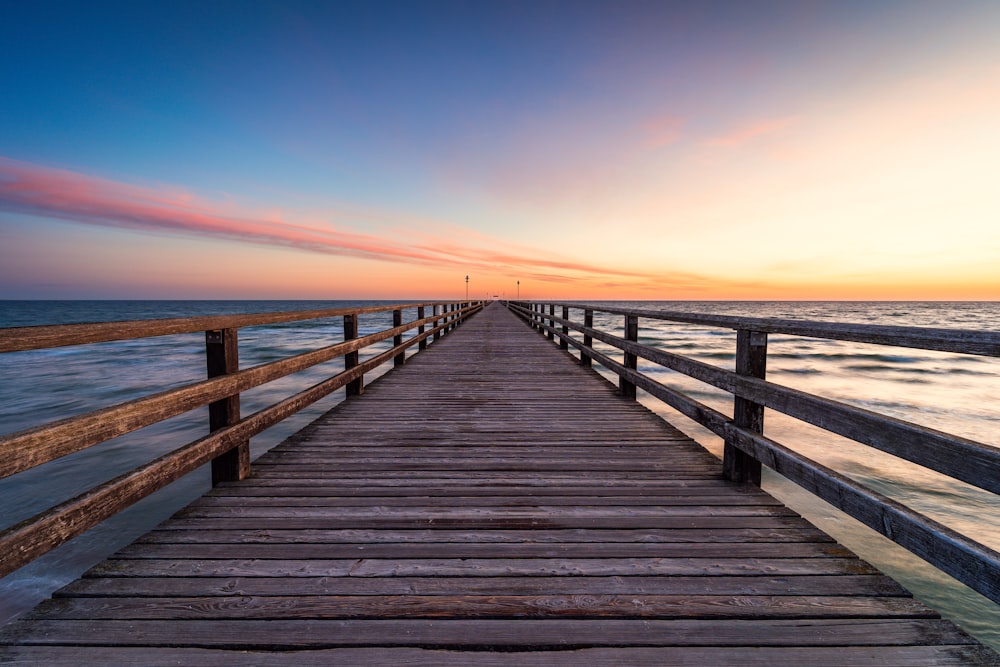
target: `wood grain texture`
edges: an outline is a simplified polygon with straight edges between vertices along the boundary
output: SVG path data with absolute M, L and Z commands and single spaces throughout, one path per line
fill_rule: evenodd
M 385 312 L 398 308 L 411 308 L 431 305 L 435 308 L 448 302 L 425 302 L 363 307 L 292 311 L 282 312 L 127 321 L 0 328 L 0 353 L 104 342 L 149 337 L 272 324 Z
M 357 356 L 357 350 L 387 339 L 417 326 L 415 321 L 403 325 L 247 369 L 156 393 L 126 402 L 67 418 L 0 437 L 0 477 L 6 477 L 199 407 L 300 371 L 340 356 L 346 360 Z M 416 322 L 433 322 L 433 317 Z
M 735 373 L 701 361 L 642 344 L 592 328 L 592 313 L 589 325 L 580 326 L 568 320 L 556 319 L 567 327 L 583 334 L 583 345 L 580 349 L 581 357 L 589 358 L 587 349 L 595 339 L 622 350 L 628 355 L 633 355 L 685 374 L 731 393 L 740 399 L 765 406 L 819 427 L 996 493 L 1000 493 L 1000 451 L 995 447 L 837 401 L 769 382 L 746 374 Z M 562 336 L 560 341 L 580 348 L 579 340 Z M 606 366 L 614 371 L 616 361 Z
M 347 370 L 226 427 L 220 428 L 209 435 L 186 445 L 100 485 L 0 532 L 0 577 L 22 566 L 185 475 L 257 434 L 386 362 L 395 354 L 417 343 L 421 338 L 415 337 L 404 341 L 401 345 L 370 358 Z M 442 325 L 422 335 L 428 336 Z
M 783 445 L 735 423 L 724 414 L 597 351 L 589 350 L 593 359 L 619 376 L 621 382 L 628 382 L 642 389 L 723 438 L 731 449 L 738 449 L 907 549 L 991 600 L 1000 603 L 1000 552 L 904 505 Z M 857 439 L 988 489 L 998 489 L 1000 456 L 994 448 L 872 413 L 875 419 L 869 421 L 870 431 L 862 433 L 854 423 Z M 851 408 L 842 410 L 832 401 L 767 383 L 763 380 L 716 369 L 720 373 L 744 383 L 758 383 L 787 396 L 793 393 L 801 394 L 800 405 L 793 403 L 785 410 L 788 414 L 809 412 L 811 407 L 821 405 L 820 410 L 807 420 L 822 426 L 831 413 L 831 423 L 852 412 L 857 422 L 864 423 L 864 411 Z M 595 331 L 592 336 L 651 359 L 664 355 L 679 359 L 683 357 L 646 348 L 624 339 Z M 896 452 L 889 446 L 899 434 L 901 428 L 917 435 L 909 442 L 897 437 L 894 441 L 904 449 Z M 702 368 L 693 377 L 703 374 L 707 365 L 687 359 L 689 365 Z M 570 339 L 570 345 L 579 346 L 579 341 Z M 890 433 L 886 439 L 878 434 Z M 772 406 L 766 399 L 761 404 Z
M 429 348 L 260 458 L 250 478 L 224 484 L 95 568 L 23 619 L 0 630 L 0 662 L 13 664 L 396 665 L 687 665 L 996 664 L 996 655 L 910 597 L 905 590 L 754 486 L 725 482 L 717 459 L 634 401 L 621 399 L 613 387 L 497 305 L 486 309 Z
M 480 651 L 471 654 L 467 651 L 436 648 L 389 648 L 383 647 L 300 650 L 290 654 L 257 650 L 235 651 L 220 649 L 177 648 L 152 652 L 145 647 L 97 647 L 19 646 L 7 650 L 5 664 L 35 667 L 41 663 L 55 667 L 78 667 L 82 665 L 113 665 L 124 667 L 159 665 L 197 665 L 205 667 L 280 667 L 286 665 L 301 667 L 327 667 L 331 665 L 410 667 L 466 667 L 471 664 L 484 667 L 614 667 L 625 665 L 633 667 L 772 667 L 776 665 L 800 665 L 804 667 L 884 667 L 889 664 L 898 667 L 948 667 L 958 665 L 995 665 L 993 654 L 981 647 L 965 645 L 923 646 L 873 648 L 867 647 L 641 647 L 583 648 L 536 652 Z
M 679 322 L 739 330 L 747 330 L 885 345 L 993 356 L 1000 356 L 1000 332 L 905 326 L 879 325 L 718 315 L 672 311 L 626 308 L 602 307 L 593 309 L 599 312 L 632 316 L 665 321 Z M 582 309 L 585 304 L 570 302 L 556 302 L 549 305 L 565 305 L 571 308 Z M 520 302 L 520 307 L 531 308 L 536 304 Z

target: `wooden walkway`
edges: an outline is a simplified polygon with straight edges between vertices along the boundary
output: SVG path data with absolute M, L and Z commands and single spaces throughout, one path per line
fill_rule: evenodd
M 255 462 L 253 478 L 223 485 L 64 589 L 30 615 L 0 631 L 0 664 L 296 665 L 363 664 L 424 665 L 887 665 L 997 664 L 997 656 L 911 597 L 899 586 L 760 490 L 722 481 L 720 461 L 634 401 L 619 398 L 612 387 L 523 324 L 496 303 L 466 324 Z

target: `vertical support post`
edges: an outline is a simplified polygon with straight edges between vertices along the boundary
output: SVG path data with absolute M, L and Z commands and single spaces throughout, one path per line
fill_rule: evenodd
M 555 313 L 555 304 L 550 304 L 549 309 L 549 316 L 548 325 L 550 329 L 547 333 L 548 338 L 550 341 L 554 340 L 554 333 L 551 328 L 554 328 L 554 321 L 552 318 Z
M 562 320 L 568 320 L 569 316 L 569 310 L 568 306 L 562 306 Z M 567 340 L 564 338 L 560 340 L 560 348 L 567 351 L 569 346 Z M 562 333 L 564 336 L 568 336 L 569 328 L 567 324 L 562 324 Z
M 747 330 L 737 330 L 736 374 L 763 379 L 766 373 L 767 333 Z M 723 470 L 727 479 L 738 482 L 747 482 L 759 486 L 761 482 L 761 463 L 735 446 L 732 442 L 726 440 L 724 448 Z M 764 406 L 737 396 L 734 400 L 734 424 L 756 433 L 763 433 Z
M 625 320 L 624 336 L 627 341 L 636 342 L 638 338 L 638 316 L 626 315 Z M 619 381 L 620 392 L 623 397 L 634 399 L 636 398 L 636 386 L 620 376 Z M 637 369 L 637 356 L 626 351 L 624 354 L 624 366 L 629 369 L 633 370 Z
M 593 310 L 589 309 L 585 309 L 584 314 L 584 327 L 593 328 Z M 581 350 L 581 363 L 584 367 L 591 368 L 592 366 L 592 359 L 585 350 Z M 584 333 L 583 341 L 585 348 L 591 347 L 593 343 L 592 336 L 586 333 Z
M 425 316 L 425 310 L 424 306 L 418 306 L 417 311 L 417 318 L 422 320 Z M 427 346 L 427 340 L 422 338 L 418 344 L 418 351 L 426 350 Z M 418 335 L 425 333 L 425 325 L 422 324 L 418 326 Z
M 392 310 L 393 320 L 393 327 L 398 327 L 402 325 L 402 313 L 401 309 Z M 405 352 L 399 352 L 394 358 L 394 367 L 402 366 L 405 362 Z M 403 337 L 401 333 L 394 335 L 393 342 L 394 347 L 401 345 L 403 341 Z
M 239 370 L 237 329 L 206 330 L 206 348 L 207 374 L 209 378 L 234 373 Z M 212 460 L 211 465 L 213 486 L 226 481 L 237 481 L 246 478 L 250 472 L 250 463 L 249 440 L 243 440 L 231 449 Z M 236 394 L 209 404 L 209 426 L 210 432 L 235 424 L 240 420 L 240 395 Z
M 343 316 L 344 332 L 344 340 L 346 341 L 358 338 L 358 315 L 352 314 Z M 362 395 L 363 391 L 363 376 L 346 384 L 346 396 L 352 396 Z M 358 365 L 359 359 L 359 351 L 354 351 L 344 355 L 345 370 L 349 370 Z
M 432 310 L 432 315 L 436 317 L 438 316 L 439 309 L 439 305 L 433 305 Z M 435 342 L 439 340 L 441 334 L 440 329 L 433 334 L 433 339 Z M 440 323 L 438 319 L 434 319 L 434 327 L 436 328 Z

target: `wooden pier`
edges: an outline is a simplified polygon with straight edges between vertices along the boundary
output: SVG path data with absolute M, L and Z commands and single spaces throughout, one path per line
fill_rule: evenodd
M 720 461 L 495 303 L 255 462 L 250 478 L 224 483 L 63 590 L 26 617 L 0 630 L 0 663 L 42 665 L 587 665 L 909 665 L 998 664 L 997 655 L 911 597 L 905 590 L 752 484 L 725 481 Z

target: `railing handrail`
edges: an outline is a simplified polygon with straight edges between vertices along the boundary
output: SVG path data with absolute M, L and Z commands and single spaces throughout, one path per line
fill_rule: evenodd
M 234 347 L 221 353 L 227 361 L 225 372 L 200 381 L 0 437 L 0 479 L 203 406 L 231 408 L 235 404 L 235 414 L 225 415 L 221 424 L 213 422 L 211 433 L 0 532 L 0 578 L 208 462 L 213 462 L 213 482 L 217 480 L 217 463 L 225 479 L 241 479 L 249 470 L 249 439 L 337 389 L 347 387 L 349 394 L 360 393 L 364 374 L 393 359 L 396 366 L 404 363 L 406 349 L 418 344 L 421 350 L 483 307 L 481 300 L 457 300 L 259 314 L 132 321 L 121 323 L 9 328 L 1 331 L 16 350 L 24 350 L 199 331 L 205 325 L 206 348 L 212 368 L 212 347 L 230 342 Z M 345 341 L 240 371 L 235 348 L 237 327 L 332 317 L 343 316 Z M 345 357 L 345 370 L 247 417 L 239 414 L 239 393 L 338 357 Z M 357 337 L 357 315 L 382 312 L 393 313 L 393 326 L 365 336 Z M 357 351 L 391 337 L 392 347 L 370 359 L 358 361 Z M 17 333 L 26 331 L 31 347 L 17 347 Z M 417 309 L 417 319 L 402 323 L 402 310 Z M 44 338 L 33 335 L 40 330 L 49 334 L 48 345 L 40 345 Z M 132 336 L 110 330 L 123 324 Z M 246 458 L 232 469 L 234 453 Z M 415 328 L 418 333 L 404 341 L 402 334 Z M 424 317 L 427 305 L 434 307 L 432 315 Z M 95 327 L 94 331 L 81 333 L 80 327 Z
M 869 411 L 763 380 L 767 332 L 792 333 L 792 327 L 778 326 L 764 318 L 739 318 L 691 314 L 691 319 L 679 320 L 673 314 L 576 302 L 508 301 L 505 305 L 563 348 L 576 347 L 585 366 L 595 361 L 619 376 L 622 395 L 634 397 L 637 386 L 727 440 L 723 468 L 732 479 L 759 481 L 761 462 L 996 602 L 1000 602 L 1000 553 L 763 435 L 763 409 L 767 407 L 995 493 L 1000 493 L 1000 452 L 998 448 Z M 736 373 L 638 342 L 638 317 L 695 323 L 737 329 Z M 732 418 L 640 372 L 636 363 L 638 356 L 717 387 L 733 395 L 735 402 Z M 915 327 L 878 327 L 882 330 L 906 329 L 905 343 L 895 336 L 873 340 L 869 330 L 876 325 L 850 325 L 869 342 L 910 347 L 926 329 Z M 593 312 L 625 315 L 624 338 L 592 327 Z M 592 347 L 595 339 L 623 351 L 625 360 L 621 363 Z M 820 321 L 794 329 L 797 335 L 816 335 L 818 324 L 836 333 L 845 329 Z M 989 342 L 993 332 L 965 332 L 936 329 L 933 333 L 976 333 L 978 343 Z M 570 307 L 584 312 L 584 325 L 569 320 Z M 765 332 L 739 326 L 758 327 L 762 321 L 772 323 Z M 853 337 L 820 335 L 824 338 L 857 340 Z M 582 341 L 569 335 L 570 330 L 584 335 Z M 985 354 L 978 350 L 952 350 L 970 354 Z M 562 306 L 562 317 L 555 315 L 555 305 Z M 758 421 L 742 415 L 757 412 Z M 756 354 L 756 367 L 746 361 Z
M 1000 357 L 1000 332 L 944 328 L 824 322 L 825 321 L 719 315 L 688 312 L 616 307 L 580 302 L 511 300 L 507 303 L 552 305 L 613 314 L 739 330 L 744 330 L 893 346 Z
M 0 353 L 41 349 L 207 331 L 211 330 L 234 329 L 263 325 L 393 311 L 393 310 L 473 302 L 477 300 L 453 300 L 404 303 L 356 307 L 267 312 L 240 314 L 152 319 L 0 328 Z

